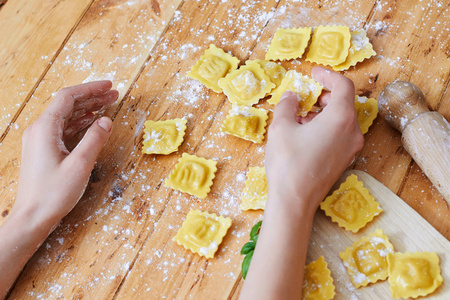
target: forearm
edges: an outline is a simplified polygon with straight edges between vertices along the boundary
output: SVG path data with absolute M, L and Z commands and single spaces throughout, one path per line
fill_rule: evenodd
M 37 219 L 32 211 L 19 211 L 15 212 L 14 208 L 11 214 L 6 221 L 0 228 L 0 240 L 2 241 L 0 249 L 0 270 L 2 270 L 0 276 L 0 299 L 3 299 L 29 259 L 35 252 L 47 237 L 52 229 L 52 225 L 48 222 L 43 222 Z
M 241 299 L 300 299 L 301 294 L 304 270 L 309 237 L 310 235 L 314 213 L 311 209 L 304 209 L 300 201 L 282 201 L 281 196 L 273 195 L 269 195 L 268 201 L 260 234 L 247 277 L 241 293 Z M 296 203 L 293 206 L 289 203 Z

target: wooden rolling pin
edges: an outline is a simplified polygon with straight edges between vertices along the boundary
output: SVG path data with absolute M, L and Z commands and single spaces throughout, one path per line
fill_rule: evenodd
M 420 89 L 415 85 L 409 82 L 403 81 L 397 81 L 390 84 L 384 88 L 378 100 L 378 104 L 379 112 L 391 126 L 402 132 L 402 142 L 404 147 L 450 205 L 450 125 L 444 117 L 437 112 L 429 111 L 424 95 Z

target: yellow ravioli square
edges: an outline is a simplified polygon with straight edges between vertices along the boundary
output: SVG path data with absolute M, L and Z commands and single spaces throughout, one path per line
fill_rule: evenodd
M 177 243 L 184 248 L 207 258 L 213 258 L 215 253 L 217 250 L 233 221 L 229 218 L 191 209 L 178 232 L 173 239 Z
M 373 49 L 372 45 L 369 40 L 364 30 L 356 30 L 351 33 L 351 39 L 349 51 L 348 55 L 345 61 L 342 63 L 332 67 L 336 71 L 341 71 L 346 70 L 360 62 L 373 56 L 377 54 Z
M 265 73 L 263 69 L 256 61 L 253 61 L 231 72 L 223 78 L 220 79 L 218 84 L 222 88 L 224 93 L 233 105 L 248 106 L 255 104 L 274 88 L 275 84 L 271 82 L 270 78 Z
M 217 170 L 216 161 L 199 157 L 185 153 L 184 152 L 174 169 L 165 183 L 166 186 L 176 189 L 201 198 L 205 198 L 209 192 L 211 187 Z
M 277 90 L 268 101 L 271 104 L 277 104 L 280 100 L 282 94 L 286 91 L 291 91 L 298 95 L 299 99 L 299 114 L 305 115 L 310 111 L 312 107 L 316 102 L 322 91 L 323 87 L 318 83 L 311 78 L 305 76 L 300 73 L 293 70 L 289 70 L 286 74 Z
M 344 26 L 319 26 L 315 28 L 310 47 L 305 60 L 315 63 L 326 65 L 335 66 L 345 62 L 349 52 L 351 35 L 348 27 Z
M 367 133 L 369 128 L 377 116 L 378 112 L 377 100 L 373 98 L 369 98 L 362 96 L 355 96 L 355 107 L 360 128 L 363 134 Z
M 244 106 L 234 106 L 229 112 L 229 113 L 221 127 L 221 131 L 241 138 L 247 140 L 251 141 L 255 143 L 262 143 L 266 130 L 265 128 L 267 124 L 268 114 L 267 110 Z
M 265 96 L 274 94 L 280 85 L 286 73 L 286 70 L 281 66 L 274 62 L 265 60 L 255 60 L 263 69 L 266 75 L 270 78 L 271 82 L 275 84 L 275 87 L 267 94 Z M 252 61 L 247 61 L 246 64 L 249 63 Z
M 335 287 L 333 283 L 333 279 L 331 276 L 331 271 L 328 269 L 327 264 L 324 260 L 323 255 L 317 260 L 312 262 L 305 267 L 305 270 L 303 282 L 302 299 L 307 300 L 326 300 L 333 299 L 335 295 Z
M 416 298 L 420 296 L 425 296 L 433 292 L 442 284 L 443 280 L 439 263 L 439 256 L 434 252 L 420 252 L 410 253 L 402 253 L 388 254 L 387 261 L 388 259 L 389 280 L 390 288 L 392 293 L 392 297 L 396 299 L 401 298 Z
M 247 175 L 247 179 L 245 182 L 245 187 L 243 191 L 242 198 L 242 202 L 240 208 L 242 210 L 252 210 L 265 209 L 267 199 L 268 191 L 268 184 L 266 176 L 264 167 L 250 167 Z
M 345 182 L 340 185 L 339 189 L 334 191 L 332 195 L 328 196 L 320 205 L 321 209 L 325 211 L 325 214 L 331 218 L 333 222 L 337 222 L 339 226 L 355 233 L 365 226 L 368 222 L 372 221 L 374 217 L 380 214 L 382 210 L 379 204 L 364 186 L 362 182 L 358 180 L 356 175 L 350 175 Z
M 387 255 L 394 252 L 394 248 L 387 237 L 380 228 L 375 230 L 375 231 L 367 236 L 363 237 L 338 255 L 342 259 L 352 282 L 357 289 L 370 283 L 374 283 L 380 280 L 385 280 L 388 276 L 388 270 Z
M 279 28 L 275 33 L 265 57 L 266 60 L 288 60 L 292 59 L 301 58 L 308 44 L 311 34 L 311 27 L 305 27 L 303 28 Z
M 218 84 L 219 79 L 223 78 L 230 72 L 237 69 L 238 65 L 240 61 L 235 57 L 225 52 L 221 49 L 212 44 L 209 47 L 187 74 L 187 76 L 199 81 L 209 88 L 218 93 L 222 92 L 222 88 Z
M 144 138 L 142 152 L 146 154 L 169 154 L 176 151 L 183 141 L 186 129 L 187 119 L 183 118 L 181 119 L 177 118 L 177 119 L 162 121 L 153 121 L 149 120 L 144 123 L 145 126 L 144 131 Z

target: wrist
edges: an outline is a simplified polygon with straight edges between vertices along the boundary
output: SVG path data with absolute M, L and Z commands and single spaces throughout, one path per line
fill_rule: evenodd
M 312 223 L 315 213 L 317 206 L 312 204 L 313 200 L 306 198 L 308 197 L 303 198 L 302 196 L 292 194 L 269 192 L 268 199 L 265 210 L 270 214 L 277 215 L 277 218 L 283 218 L 286 222 L 302 220 L 302 223 Z
M 39 209 L 29 208 L 22 208 L 18 209 L 13 209 L 10 215 L 4 224 L 9 227 L 14 234 L 18 236 L 23 237 L 23 241 L 25 241 L 30 245 L 40 245 L 47 237 L 58 224 L 59 222 L 47 217 L 46 218 L 44 214 L 40 213 Z
M 282 190 L 269 188 L 268 199 L 268 204 L 269 206 L 273 205 L 276 209 L 284 211 L 288 215 L 294 214 L 300 217 L 304 217 L 313 218 L 318 206 L 323 199 L 322 195 L 314 190 L 308 187 L 302 188 L 297 188 L 294 192 L 287 189 Z

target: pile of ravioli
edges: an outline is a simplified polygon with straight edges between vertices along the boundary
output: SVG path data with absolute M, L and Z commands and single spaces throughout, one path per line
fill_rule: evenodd
M 382 229 L 376 229 L 375 231 L 359 240 L 339 254 L 341 258 L 353 285 L 358 288 L 389 278 L 390 289 L 394 298 L 414 298 L 427 295 L 435 291 L 443 282 L 437 253 L 433 252 L 398 253 L 394 251 L 394 247 L 387 236 L 383 233 Z M 348 231 L 356 233 L 383 211 L 380 205 L 358 179 L 356 175 L 350 175 L 343 184 L 320 204 L 321 210 L 341 227 Z M 303 299 L 331 299 L 335 296 L 333 281 L 331 274 L 323 257 L 315 261 L 311 263 L 305 268 L 303 291 Z
M 306 61 L 330 66 L 337 71 L 345 70 L 370 57 L 375 54 L 365 32 L 361 30 L 351 31 L 347 26 L 321 26 L 314 28 L 303 28 L 277 29 L 264 60 L 250 60 L 239 66 L 240 60 L 214 45 L 210 46 L 186 75 L 197 80 L 215 92 L 225 94 L 231 104 L 229 112 L 221 127 L 221 131 L 239 138 L 258 143 L 263 143 L 269 111 L 253 106 L 266 97 L 271 105 L 278 103 L 283 92 L 291 91 L 297 94 L 299 99 L 299 114 L 303 116 L 316 109 L 315 104 L 322 92 L 323 87 L 311 78 L 293 70 L 286 70 L 275 60 L 301 59 L 309 44 L 309 50 L 306 56 Z M 231 224 L 232 219 L 196 210 L 191 210 L 173 240 L 187 249 L 207 258 L 213 257 Z M 165 182 L 165 186 L 205 199 L 211 189 L 217 168 L 214 160 L 184 153 Z M 162 121 L 145 121 L 143 154 L 169 154 L 175 152 L 183 142 L 187 123 L 185 117 Z M 250 210 L 265 209 L 268 187 L 264 167 L 250 167 L 242 196 L 241 210 Z M 378 114 L 377 100 L 355 95 L 355 105 L 361 130 L 365 134 Z M 325 261 L 318 261 L 316 265 L 321 266 L 326 265 Z M 315 269 L 309 265 L 306 270 Z

